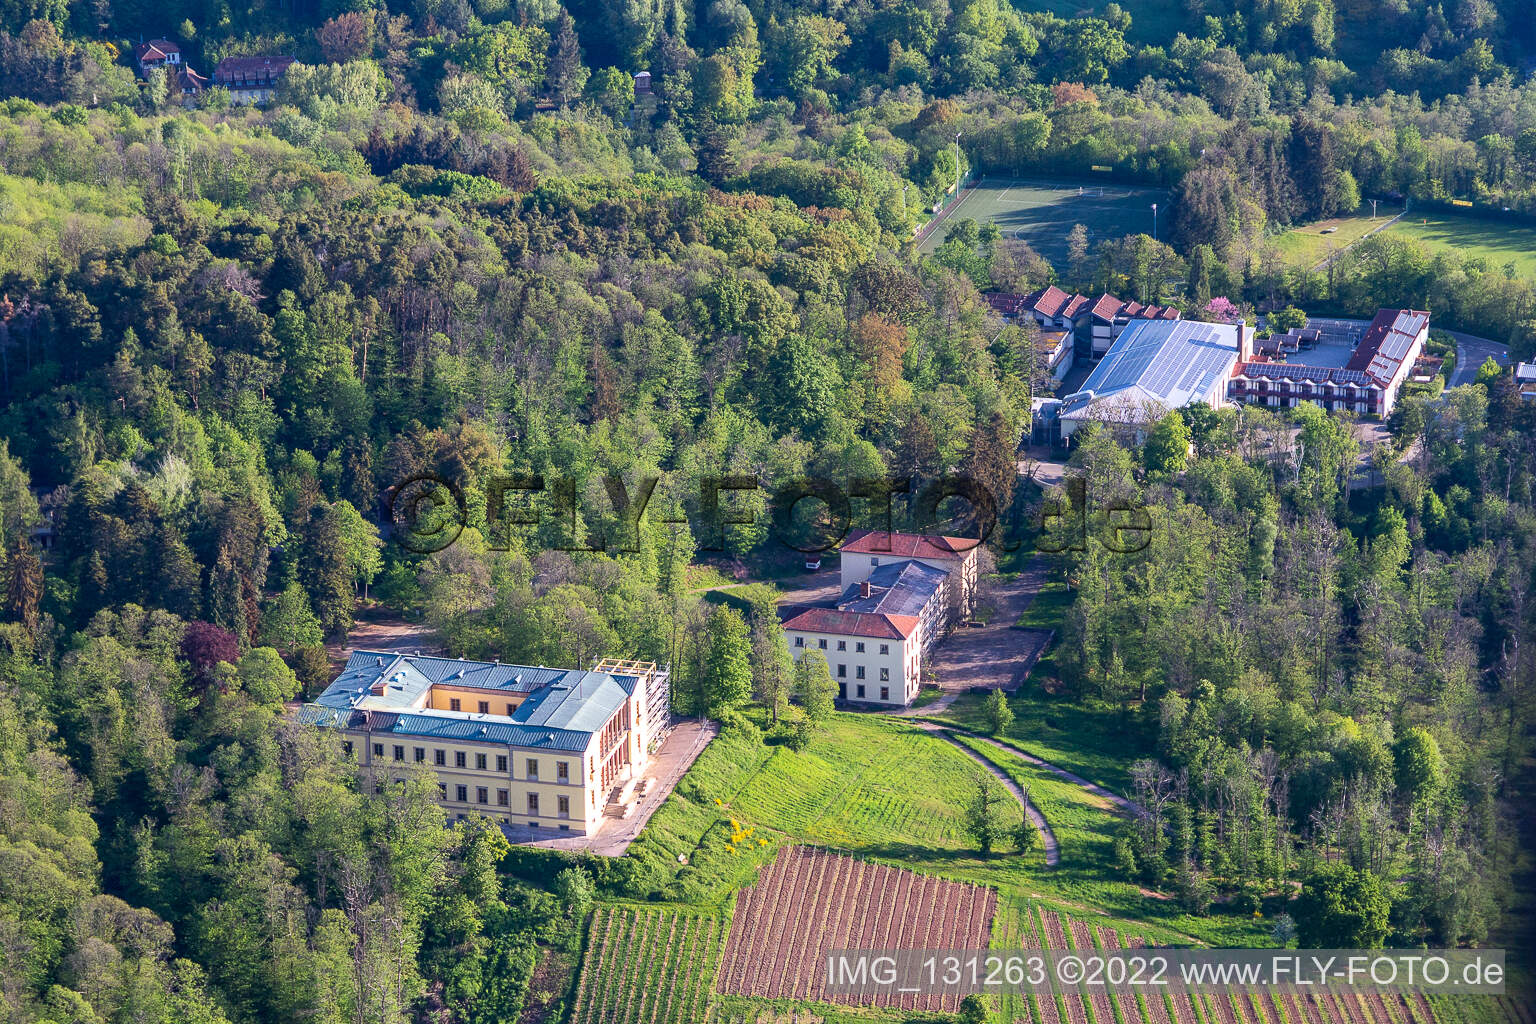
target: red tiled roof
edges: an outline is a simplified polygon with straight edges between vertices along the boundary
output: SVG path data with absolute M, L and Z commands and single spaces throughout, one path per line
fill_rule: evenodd
M 1365 332 L 1345 368 L 1367 373 L 1383 385 L 1389 384 L 1399 371 L 1420 331 L 1428 327 L 1429 313 L 1421 311 L 1381 309 Z
M 177 71 L 176 76 L 177 84 L 183 92 L 197 93 L 207 88 L 210 80 L 189 67 L 185 67 Z
M 1091 301 L 1088 297 L 1078 294 L 1070 294 L 1054 286 L 1048 286 L 1026 297 L 1030 309 L 1043 317 L 1052 318 L 1075 318 Z
M 1122 301 L 1106 293 L 1095 301 L 1090 314 L 1100 319 L 1111 322 L 1124 306 Z
M 1028 297 L 1014 293 L 1000 293 L 994 292 L 984 294 L 983 297 L 993 309 L 1002 314 L 1009 315 L 1016 315 L 1025 309 Z
M 296 59 L 290 56 L 252 56 L 248 57 L 227 57 L 220 61 L 213 74 L 214 83 L 221 85 L 240 87 L 271 87 Z
M 832 608 L 812 607 L 799 612 L 782 623 L 783 629 L 832 634 L 841 634 L 889 639 L 905 639 L 910 637 L 921 620 L 913 616 L 847 612 Z
M 1088 297 L 1078 294 L 1069 294 L 1054 286 L 1048 287 L 1026 295 L 998 292 L 986 293 L 983 297 L 995 311 L 1007 315 L 1016 315 L 1028 311 L 1047 319 L 1061 318 L 1074 319 L 1092 302 Z
M 840 551 L 911 558 L 962 559 L 979 545 L 979 541 L 971 538 L 859 530 L 853 532 L 841 546 Z
M 156 59 L 165 60 L 171 53 L 180 53 L 180 47 L 173 42 L 163 39 L 153 39 L 145 43 L 138 44 L 134 49 L 136 59 L 141 63 L 147 59 Z
M 1111 322 L 1120 317 L 1132 319 L 1165 320 L 1172 321 L 1181 319 L 1180 311 L 1172 306 L 1145 305 L 1135 301 L 1123 301 L 1106 293 L 1095 302 L 1091 311 L 1092 315 L 1106 322 Z
M 1070 300 L 1070 296 L 1062 290 L 1054 286 L 1048 286 L 1033 294 L 1030 298 L 1030 309 L 1047 317 L 1055 317 Z

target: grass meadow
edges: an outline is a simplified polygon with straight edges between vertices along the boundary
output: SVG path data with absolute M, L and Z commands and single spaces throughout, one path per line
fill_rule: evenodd
M 1388 223 L 1400 210 L 1381 207 L 1376 218 L 1366 214 L 1323 220 L 1299 226 L 1275 237 L 1272 242 L 1280 252 L 1286 264 L 1303 269 L 1310 269 L 1327 259 L 1330 250 L 1342 251 Z
M 1452 214 L 1425 214 L 1411 212 L 1387 231 L 1393 235 L 1415 240 L 1434 250 L 1452 250 L 1464 257 L 1478 257 L 1486 260 L 1489 267 L 1496 270 L 1512 265 L 1517 276 L 1536 279 L 1536 227 L 1524 222 L 1503 222 L 1486 218 Z
M 1378 229 L 1393 237 L 1413 240 L 1434 251 L 1451 251 L 1462 257 L 1482 258 L 1493 271 L 1512 266 L 1515 275 L 1536 280 L 1536 226 L 1523 222 L 1497 220 L 1481 216 L 1411 211 L 1392 225 L 1384 227 L 1400 210 L 1383 206 L 1375 219 L 1366 214 L 1307 223 L 1285 232 L 1271 240 L 1289 266 L 1310 269 L 1326 259 L 1331 248 L 1342 251 Z

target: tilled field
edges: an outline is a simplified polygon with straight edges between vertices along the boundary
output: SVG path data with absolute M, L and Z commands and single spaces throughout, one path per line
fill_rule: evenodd
M 705 1018 L 710 995 L 710 979 L 718 963 L 723 921 L 719 918 L 673 911 L 600 908 L 594 912 L 571 1017 L 572 1024 L 622 1024 L 627 1021 L 648 1024 L 692 1024 Z
M 1295 989 L 1191 993 L 1149 990 L 1136 998 L 1099 987 L 1085 986 L 1064 992 L 1059 999 L 1066 1011 L 1064 1024 L 1306 1024 L 1439 1024 L 1430 1004 L 1422 996 L 1383 992 L 1299 992 Z M 1096 949 L 1146 948 L 1147 940 L 1104 926 L 1096 927 L 1042 907 L 1037 909 L 1040 935 L 1046 948 L 1071 949 L 1090 956 Z M 1030 1007 L 1015 999 L 1007 1008 L 1015 1024 L 1058 1024 L 1057 1000 L 1047 993 L 1037 993 Z M 1499 997 L 1489 1007 L 1494 1024 L 1525 1024 L 1518 1004 L 1509 997 Z M 1012 928 L 998 938 L 1031 949 L 1028 933 Z
M 988 888 L 944 880 L 806 847 L 785 847 L 757 881 L 739 894 L 716 986 L 720 993 L 764 998 L 809 1000 L 854 1005 L 876 1005 L 915 1011 L 955 1011 L 959 998 L 953 995 L 884 993 L 861 996 L 825 993 L 825 962 L 833 949 L 986 948 L 996 905 L 996 893 Z

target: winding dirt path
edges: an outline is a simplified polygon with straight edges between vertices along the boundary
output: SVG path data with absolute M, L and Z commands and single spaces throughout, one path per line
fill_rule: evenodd
M 1058 841 L 1045 818 L 1028 800 L 1025 791 L 999 767 L 957 740 L 945 730 L 933 723 L 918 722 L 919 727 L 949 742 L 984 768 L 1002 783 L 1020 805 L 1031 823 L 1041 835 L 1047 867 L 1058 866 L 1060 858 Z
M 1146 815 L 1146 811 L 1138 804 L 1076 774 L 1009 745 L 986 736 L 970 732 L 964 729 L 931 722 L 933 728 L 943 728 L 985 743 L 1001 751 L 1057 776 L 1114 805 L 1117 809 L 1139 817 Z M 931 723 L 919 722 L 925 728 L 929 728 Z

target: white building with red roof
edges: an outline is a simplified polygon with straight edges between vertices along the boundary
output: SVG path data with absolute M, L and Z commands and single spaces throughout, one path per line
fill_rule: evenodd
M 146 76 L 150 70 L 167 66 L 173 71 L 182 64 L 182 55 L 179 44 L 163 38 L 155 38 L 134 47 L 135 61 L 142 75 Z
M 1300 402 L 1313 402 L 1327 409 L 1384 417 L 1391 414 L 1403 383 L 1408 379 L 1427 342 L 1430 314 L 1424 311 L 1381 309 L 1365 331 L 1344 366 L 1297 362 L 1289 360 L 1246 359 L 1235 366 L 1228 392 L 1233 401 L 1279 408 L 1293 408 Z
M 914 560 L 954 575 L 960 589 L 952 596 L 959 618 L 969 618 L 976 585 L 979 541 L 972 538 L 858 530 L 852 532 L 840 548 L 840 582 L 843 590 L 868 579 L 880 566 L 904 560 Z
M 790 654 L 797 660 L 813 649 L 825 658 L 842 701 L 879 706 L 906 706 L 916 697 L 921 684 L 924 659 L 959 614 L 968 615 L 975 584 L 978 541 L 966 538 L 858 531 L 841 548 L 841 595 L 834 604 L 788 606 L 779 610 Z

